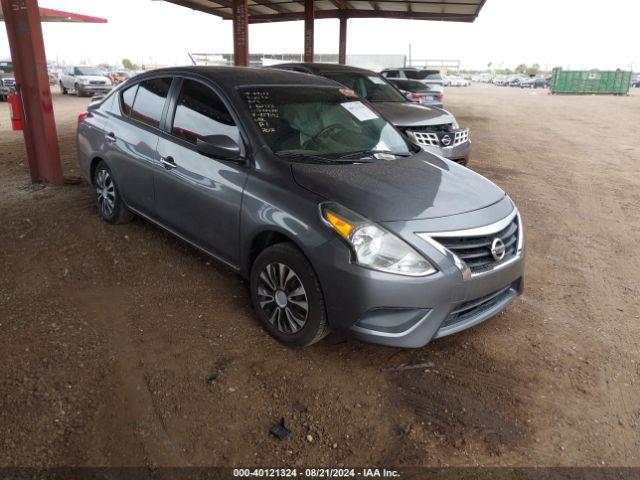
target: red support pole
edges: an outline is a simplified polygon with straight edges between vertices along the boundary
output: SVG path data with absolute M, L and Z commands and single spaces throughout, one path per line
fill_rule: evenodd
M 248 21 L 248 0 L 233 0 L 233 12 L 232 16 L 234 44 L 234 62 L 236 66 L 249 66 L 249 56 Z
M 304 62 L 314 62 L 314 0 L 305 0 L 304 21 Z
M 17 90 L 22 102 L 24 121 L 24 137 L 32 182 L 43 181 L 56 184 L 64 183 L 63 176 L 49 80 L 38 4 L 38 0 L 1 0 L 13 64 Z
M 339 26 L 339 64 L 346 65 L 346 55 L 347 33 L 347 17 L 345 14 L 341 14 L 339 18 L 340 23 Z

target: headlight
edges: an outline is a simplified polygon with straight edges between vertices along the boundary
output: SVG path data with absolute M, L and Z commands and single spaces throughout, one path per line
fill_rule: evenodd
M 78 79 L 78 83 L 82 85 L 87 85 L 89 83 L 88 79 L 83 78 L 79 78 L 81 79 Z
M 321 213 L 324 222 L 339 234 L 351 247 L 355 255 L 356 262 L 360 265 L 374 270 L 396 274 L 415 277 L 431 275 L 437 271 L 427 260 L 409 245 L 394 234 L 348 210 L 336 204 L 322 204 Z
M 457 120 L 454 119 L 452 123 L 452 125 L 451 123 L 453 129 L 459 129 L 459 125 L 457 121 Z

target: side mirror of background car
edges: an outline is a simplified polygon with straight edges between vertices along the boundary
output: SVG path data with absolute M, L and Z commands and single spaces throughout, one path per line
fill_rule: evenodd
M 241 150 L 239 145 L 231 138 L 225 135 L 213 135 L 204 137 L 198 139 L 196 145 L 198 153 L 213 158 L 242 162 L 244 159 L 241 155 Z

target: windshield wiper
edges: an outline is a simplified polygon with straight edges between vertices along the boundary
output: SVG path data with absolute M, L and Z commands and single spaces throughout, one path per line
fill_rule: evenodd
M 341 156 L 337 158 L 340 159 L 358 158 L 368 156 L 373 156 L 376 154 L 383 154 L 390 155 L 398 157 L 408 157 L 412 154 L 400 153 L 384 150 L 362 150 L 360 151 L 350 152 Z
M 296 152 L 276 152 L 276 155 L 286 158 L 302 158 L 312 160 L 317 163 L 327 163 L 331 164 L 350 163 L 355 163 L 352 161 L 346 159 L 349 157 L 344 157 L 332 158 L 326 157 L 319 155 L 304 153 Z M 358 163 L 372 163 L 369 161 L 358 161 Z

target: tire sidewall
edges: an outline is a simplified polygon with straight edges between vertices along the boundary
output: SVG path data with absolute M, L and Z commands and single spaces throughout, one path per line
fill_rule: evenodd
M 316 275 L 310 263 L 299 249 L 290 243 L 281 243 L 268 248 L 259 255 L 252 265 L 250 277 L 250 294 L 253 307 L 262 325 L 268 333 L 284 345 L 291 347 L 302 347 L 314 343 L 320 329 L 324 329 L 326 325 L 326 312 L 323 295 Z M 270 264 L 278 262 L 285 264 L 296 273 L 305 290 L 309 306 L 309 310 L 306 322 L 303 328 L 294 334 L 287 334 L 278 330 L 276 326 L 271 324 L 259 304 L 257 293 L 260 273 Z

